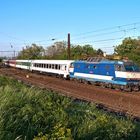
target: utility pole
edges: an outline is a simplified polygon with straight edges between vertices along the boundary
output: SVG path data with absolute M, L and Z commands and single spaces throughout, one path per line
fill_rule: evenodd
M 16 51 L 14 49 L 14 60 L 16 56 Z
M 70 33 L 68 33 L 68 45 L 67 54 L 68 52 L 67 56 L 68 54 L 68 60 L 70 60 Z

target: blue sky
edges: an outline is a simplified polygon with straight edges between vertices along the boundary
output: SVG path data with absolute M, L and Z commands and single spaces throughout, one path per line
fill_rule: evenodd
M 100 48 L 108 53 L 112 53 L 114 46 L 121 42 L 122 39 L 128 36 L 140 36 L 140 0 L 0 0 L 0 50 L 4 51 L 7 50 L 20 50 L 27 45 L 29 45 L 32 43 L 36 43 L 45 47 L 53 43 L 52 38 L 56 38 L 56 41 L 67 41 L 67 34 L 71 32 L 71 43 L 84 45 L 85 44 L 91 44 L 95 49 Z M 13 48 L 9 47 L 12 43 Z

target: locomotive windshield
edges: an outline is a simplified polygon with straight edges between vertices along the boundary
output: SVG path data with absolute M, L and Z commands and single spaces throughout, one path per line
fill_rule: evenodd
M 138 66 L 133 63 L 124 63 L 125 70 L 131 72 L 140 72 L 140 70 L 139 66 Z

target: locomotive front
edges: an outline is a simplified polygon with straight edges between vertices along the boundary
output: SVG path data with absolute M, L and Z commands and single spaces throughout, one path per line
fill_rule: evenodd
M 115 72 L 117 78 L 119 78 L 126 83 L 126 87 L 131 90 L 138 91 L 136 90 L 140 90 L 140 70 L 139 66 L 135 65 L 134 63 L 130 61 L 131 62 L 126 61 L 125 60 L 122 64 L 120 69 Z

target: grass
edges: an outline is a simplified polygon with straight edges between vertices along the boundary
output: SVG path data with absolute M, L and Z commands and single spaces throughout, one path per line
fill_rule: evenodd
M 127 140 L 136 139 L 140 139 L 140 124 L 132 122 L 130 119 L 122 118 L 118 118 L 115 116 L 107 114 L 97 109 L 93 103 L 78 102 L 74 100 L 60 95 L 54 92 L 51 92 L 47 90 L 42 90 L 38 88 L 34 87 L 28 87 L 20 82 L 17 81 L 10 78 L 0 77 L 0 140 L 13 140 L 17 139 L 24 140 L 33 140 L 31 139 L 38 140 L 54 140 L 58 139 L 63 140 L 73 140 L 71 139 L 79 140 L 86 139 L 91 140 L 95 139 L 96 140 L 116 140 L 120 139 Z

